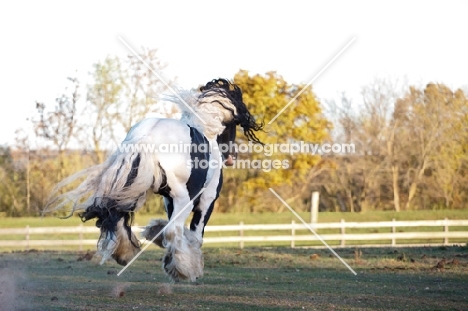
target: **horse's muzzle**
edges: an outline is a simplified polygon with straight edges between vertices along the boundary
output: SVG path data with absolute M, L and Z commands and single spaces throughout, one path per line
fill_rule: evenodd
M 230 153 L 227 158 L 224 162 L 224 165 L 229 166 L 233 166 L 234 164 L 234 159 L 232 155 Z

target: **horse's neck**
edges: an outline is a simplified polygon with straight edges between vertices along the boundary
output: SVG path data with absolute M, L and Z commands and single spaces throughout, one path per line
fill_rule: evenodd
M 217 137 L 224 131 L 225 127 L 222 123 L 221 119 L 222 115 L 218 116 L 212 112 L 207 112 L 201 109 L 195 109 L 194 110 L 196 114 L 185 112 L 182 114 L 181 121 L 195 128 L 205 135 L 209 141 L 216 141 Z

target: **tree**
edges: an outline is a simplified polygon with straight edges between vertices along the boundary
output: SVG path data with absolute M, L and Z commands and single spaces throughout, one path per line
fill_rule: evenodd
M 53 147 L 57 149 L 60 163 L 57 179 L 59 180 L 64 177 L 65 169 L 65 152 L 73 137 L 77 129 L 77 120 L 76 116 L 77 112 L 77 103 L 79 99 L 79 82 L 77 78 L 67 78 L 72 84 L 72 93 L 64 92 L 60 97 L 56 98 L 56 104 L 53 111 L 48 111 L 45 104 L 41 102 L 36 102 L 36 106 L 39 116 L 39 120 L 35 121 L 34 128 L 36 136 L 42 138 L 47 142 L 52 143 Z
M 422 91 L 412 87 L 400 103 L 400 106 L 407 107 L 408 123 L 406 124 L 411 143 L 408 152 L 411 156 L 408 162 L 407 178 L 408 188 L 408 197 L 405 208 L 409 209 L 416 195 L 419 185 L 424 184 L 424 180 L 429 178 L 429 182 L 437 182 L 440 192 L 444 198 L 446 207 L 451 207 L 454 188 L 460 170 L 467 159 L 463 149 L 467 141 L 466 129 L 465 131 L 468 109 L 468 102 L 466 97 L 460 89 L 453 93 L 446 85 L 430 83 Z
M 365 197 L 367 176 L 365 172 L 366 166 L 366 155 L 362 154 L 363 148 L 363 124 L 362 113 L 358 116 L 356 104 L 343 93 L 338 104 L 334 100 L 326 102 L 328 109 L 327 113 L 332 115 L 334 122 L 334 134 L 333 138 L 335 142 L 354 144 L 359 154 L 332 155 L 327 158 L 333 162 L 326 174 L 321 180 L 325 180 L 327 184 L 325 194 L 329 196 L 333 196 L 340 210 L 353 212 L 364 210 L 366 205 Z
M 92 83 L 87 86 L 87 101 L 85 109 L 85 114 L 89 116 L 89 120 L 87 125 L 92 150 L 95 163 L 103 163 L 105 156 L 106 142 L 114 141 L 117 145 L 118 140 L 115 136 L 116 126 L 118 123 L 119 106 L 123 103 L 120 100 L 120 95 L 122 91 L 122 61 L 116 57 L 107 57 L 103 62 L 99 62 L 93 65 L 94 70 L 90 73 L 93 79 Z
M 384 208 L 391 201 L 395 211 L 441 205 L 448 207 L 452 205 L 455 197 L 461 198 L 460 185 L 467 160 L 464 147 L 468 140 L 464 128 L 467 118 L 468 105 L 464 93 L 460 90 L 453 92 L 442 84 L 429 84 L 422 90 L 411 86 L 403 94 L 395 82 L 379 78 L 375 82 L 363 89 L 363 106 L 358 116 L 353 116 L 349 109 L 337 119 L 343 130 L 340 135 L 355 142 L 358 156 L 335 159 L 337 165 L 335 173 L 327 181 L 337 187 L 334 191 L 339 197 L 341 192 L 347 194 L 349 210 L 353 210 L 360 205 L 361 209 Z
M 55 101 L 55 105 L 46 104 L 42 102 L 36 101 L 37 117 L 33 119 L 34 134 L 43 142 L 37 145 L 37 149 L 27 152 L 29 160 L 26 169 L 26 189 L 33 209 L 40 212 L 53 186 L 66 176 L 74 173 L 94 163 L 102 163 L 105 159 L 106 152 L 120 143 L 130 126 L 144 118 L 148 113 L 158 111 L 168 111 L 166 105 L 160 109 L 157 105 L 158 95 L 166 89 L 165 84 L 158 80 L 150 71 L 138 64 L 136 58 L 130 56 L 126 59 L 121 59 L 117 57 L 107 57 L 104 61 L 94 64 L 91 74 L 93 81 L 87 85 L 85 100 L 80 100 L 80 84 L 76 78 L 69 78 L 71 85 Z M 140 57 L 155 70 L 160 70 L 164 67 L 157 58 L 155 50 L 145 50 Z M 149 199 L 146 210 L 160 209 L 161 203 Z M 26 155 L 26 147 L 19 152 Z M 86 152 L 91 145 L 92 153 Z M 5 176 L 4 171 L 0 171 L 0 175 Z M 109 145 L 113 141 L 115 145 Z
M 124 59 L 109 56 L 104 61 L 94 64 L 91 74 L 93 81 L 89 84 L 85 111 L 88 116 L 87 125 L 89 136 L 88 142 L 91 146 L 93 157 L 95 163 L 102 163 L 105 159 L 106 152 L 118 145 L 132 126 L 146 117 L 150 114 L 157 114 L 168 117 L 178 112 L 174 105 L 166 103 L 163 105 L 160 100 L 160 95 L 167 90 L 167 85 L 161 81 L 154 72 L 159 74 L 165 67 L 158 57 L 156 49 L 144 49 L 139 56 L 130 55 Z M 163 205 L 160 198 L 154 196 L 148 198 L 143 211 L 151 212 L 162 211 Z M 172 81 L 164 81 L 170 85 Z
M 122 96 L 127 103 L 119 113 L 119 120 L 125 131 L 127 131 L 137 122 L 141 121 L 148 113 L 157 112 L 162 115 L 167 116 L 174 114 L 175 110 L 174 105 L 166 103 L 166 104 L 159 103 L 160 95 L 167 91 L 167 86 L 159 78 L 155 73 L 162 72 L 166 66 L 159 58 L 156 49 L 143 49 L 143 52 L 137 57 L 129 54 L 125 64 L 125 69 L 122 74 Z M 173 84 L 170 80 L 166 83 Z
M 382 208 L 391 199 L 386 190 L 391 188 L 387 174 L 390 158 L 391 145 L 387 145 L 392 141 L 391 112 L 393 108 L 393 104 L 397 97 L 397 83 L 388 79 L 376 78 L 372 83 L 362 89 L 362 103 L 353 102 L 342 93 L 340 102 L 327 101 L 328 114 L 331 114 L 334 121 L 335 129 L 333 138 L 335 142 L 350 143 L 355 144 L 356 154 L 334 155 L 328 159 L 335 164 L 319 179 L 326 184 L 326 195 L 334 197 L 341 210 L 353 212 Z M 398 211 L 398 197 L 395 196 L 395 206 Z
M 20 216 L 30 211 L 25 210 L 27 206 L 26 201 L 26 194 L 21 184 L 21 183 L 24 178 L 24 171 L 18 168 L 16 168 L 13 159 L 11 149 L 7 147 L 0 147 L 0 212 L 4 213 L 8 216 Z
M 269 121 L 273 119 L 278 112 L 293 99 L 293 103 L 271 124 L 267 124 L 263 132 L 259 132 L 257 136 L 265 145 L 260 153 L 253 153 L 239 156 L 240 161 L 247 158 L 252 164 L 257 163 L 259 169 L 246 170 L 244 177 L 246 181 L 242 183 L 241 193 L 248 198 L 247 204 L 252 208 L 271 210 L 273 205 L 265 203 L 265 199 L 258 196 L 268 188 L 287 185 L 284 190 L 289 189 L 289 196 L 288 203 L 302 197 L 307 189 L 307 178 L 311 179 L 314 174 L 312 170 L 320 161 L 320 156 L 313 155 L 311 151 L 294 154 L 289 154 L 284 150 L 268 150 L 275 145 L 283 144 L 286 148 L 295 143 L 299 144 L 322 143 L 328 136 L 331 125 L 323 116 L 319 102 L 310 86 L 290 84 L 285 81 L 281 76 L 274 72 L 269 72 L 264 75 L 250 75 L 246 70 L 241 70 L 234 76 L 234 82 L 243 90 L 243 99 L 251 113 L 259 120 Z M 275 161 L 280 164 L 278 169 L 264 169 Z M 238 133 L 237 143 L 247 143 L 242 134 Z M 292 185 L 296 182 L 305 184 L 301 189 L 293 189 Z M 299 96 L 295 98 L 304 87 L 306 88 Z M 304 190 L 300 194 L 298 190 Z
M 113 142 L 114 146 L 118 144 L 133 125 L 146 117 L 150 113 L 157 113 L 167 116 L 176 112 L 172 104 L 161 105 L 159 102 L 160 94 L 164 93 L 167 89 L 166 85 L 155 75 L 153 71 L 160 72 L 165 68 L 157 56 L 157 49 L 144 49 L 142 54 L 138 57 L 130 55 L 125 59 L 109 56 L 104 61 L 94 64 L 91 74 L 93 81 L 88 87 L 86 114 L 91 116 L 87 126 L 90 133 L 90 140 L 96 163 L 103 163 L 105 151 L 110 148 L 109 143 Z M 172 80 L 166 83 L 172 84 Z
M 399 81 L 381 78 L 377 78 L 368 86 L 363 88 L 362 92 L 363 96 L 364 107 L 361 118 L 361 123 L 358 127 L 360 132 L 362 150 L 365 150 L 365 172 L 366 180 L 365 187 L 367 192 L 365 206 L 380 204 L 386 206 L 385 201 L 389 199 L 393 201 L 393 207 L 396 212 L 400 211 L 399 164 L 397 157 L 404 157 L 399 144 L 395 142 L 395 137 L 396 133 L 400 127 L 398 116 L 392 113 L 395 109 L 395 104 L 402 93 Z M 386 194 L 392 188 L 393 197 Z M 369 195 L 369 193 L 376 194 L 373 196 Z M 379 196 L 376 201 L 375 195 Z M 387 176 L 390 171 L 391 176 Z

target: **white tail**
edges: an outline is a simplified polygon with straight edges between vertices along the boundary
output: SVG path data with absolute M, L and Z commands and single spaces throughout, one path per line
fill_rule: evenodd
M 157 189 L 161 182 L 161 175 L 159 171 L 159 166 L 155 164 L 155 155 L 151 153 L 124 153 L 117 151 L 104 162 L 104 163 L 94 166 L 70 176 L 58 184 L 53 190 L 51 194 L 51 198 L 46 206 L 45 212 L 50 212 L 60 210 L 72 203 L 71 216 L 75 211 L 84 210 L 92 205 L 98 205 L 103 200 L 115 200 L 121 207 L 137 203 L 132 210 L 136 211 L 144 204 L 146 191 L 152 187 Z M 84 181 L 76 188 L 57 196 L 55 194 L 82 177 L 86 177 Z M 137 160 L 139 165 L 135 165 Z
M 146 199 L 146 193 L 149 188 L 158 189 L 162 180 L 159 166 L 156 161 L 154 153 L 135 152 L 131 153 L 117 151 L 102 164 L 97 165 L 76 174 L 64 180 L 55 187 L 52 193 L 52 197 L 58 192 L 77 180 L 84 177 L 86 178 L 78 187 L 55 197 L 47 204 L 46 211 L 55 211 L 71 204 L 70 216 L 76 211 L 85 211 L 79 215 L 84 221 L 94 218 L 98 218 L 96 225 L 102 229 L 97 248 L 102 257 L 102 263 L 111 257 L 121 264 L 125 264 L 139 251 L 139 241 L 131 231 L 131 213 L 137 211 L 144 203 Z

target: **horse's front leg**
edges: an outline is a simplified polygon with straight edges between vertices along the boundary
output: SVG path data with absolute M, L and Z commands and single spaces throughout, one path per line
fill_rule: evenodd
M 199 202 L 195 208 L 192 219 L 190 225 L 190 232 L 198 238 L 202 242 L 204 234 L 204 230 L 209 220 L 213 210 L 215 202 L 218 197 L 219 192 L 218 190 L 215 194 L 211 194 L 207 193 L 206 195 L 202 195 Z
M 189 215 L 193 205 L 189 198 L 187 192 L 182 189 L 177 193 L 172 192 L 172 193 L 165 192 L 160 194 L 164 195 L 164 205 L 169 221 L 164 219 L 153 219 L 144 229 L 141 234 L 146 240 L 151 241 L 160 247 L 165 249 L 167 242 L 164 240 L 172 240 L 176 231 L 176 227 L 180 227 L 184 225 L 185 220 Z M 176 197 L 176 211 L 174 212 L 174 197 Z
M 219 196 L 223 183 L 223 179 L 222 170 L 218 170 L 214 172 L 213 177 L 201 195 L 197 205 L 194 210 L 194 213 L 190 225 L 190 231 L 194 233 L 201 240 L 203 239 L 204 231 L 205 227 L 207 224 L 214 208 L 214 205 Z
M 201 241 L 189 231 L 184 225 L 186 220 L 193 209 L 193 202 L 190 198 L 189 194 L 185 187 L 175 188 L 177 187 L 171 187 L 171 196 L 165 199 L 166 208 L 169 218 L 169 222 L 157 220 L 148 226 L 143 234 L 148 239 L 152 239 L 156 237 L 157 231 L 164 239 L 156 238 L 155 243 L 165 248 L 166 252 L 163 258 L 163 268 L 173 281 L 177 281 L 187 279 L 194 281 L 203 274 L 203 259 L 201 251 Z M 162 235 L 158 232 L 163 230 Z
M 190 198 L 187 190 L 182 188 L 179 192 L 172 193 L 171 197 L 165 199 L 166 205 L 166 209 L 168 216 L 169 221 L 167 226 L 163 233 L 164 239 L 163 244 L 167 243 L 171 243 L 175 239 L 179 239 L 182 237 L 184 226 L 186 220 L 189 216 L 193 208 L 193 202 Z
M 175 281 L 182 279 L 188 279 L 193 282 L 203 275 L 203 256 L 201 250 L 201 240 L 188 229 L 184 225 L 185 220 L 193 207 L 193 203 L 188 204 L 182 204 L 178 205 L 174 199 L 174 213 L 172 217 L 176 217 L 173 222 L 169 224 L 164 232 L 164 245 L 166 248 L 166 253 L 163 258 L 163 267 L 167 274 Z M 177 216 L 177 211 L 181 212 L 179 216 Z M 183 210 L 179 210 L 178 206 L 184 209 Z

